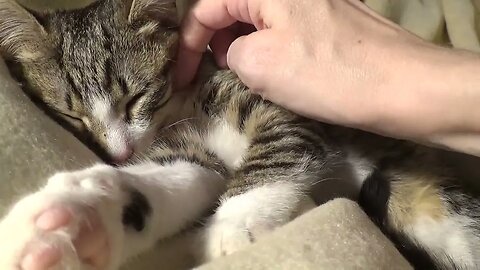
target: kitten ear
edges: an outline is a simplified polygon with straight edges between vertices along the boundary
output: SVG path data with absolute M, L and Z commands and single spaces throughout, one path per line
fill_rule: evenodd
M 128 20 L 129 24 L 140 26 L 139 30 L 145 34 L 152 34 L 160 29 L 175 29 L 179 27 L 179 22 L 175 0 L 126 0 L 126 4 L 130 7 L 128 15 Z
M 21 61 L 32 61 L 42 56 L 45 51 L 45 41 L 46 33 L 44 29 L 33 15 L 13 0 L 0 0 L 0 51 L 10 57 L 14 57 Z

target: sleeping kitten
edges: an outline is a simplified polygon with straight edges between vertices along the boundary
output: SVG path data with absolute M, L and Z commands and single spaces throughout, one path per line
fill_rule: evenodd
M 462 190 L 459 185 L 439 164 L 434 151 L 420 146 L 347 129 L 322 124 L 300 117 L 251 94 L 233 73 L 216 69 L 207 55 L 194 87 L 185 93 L 172 93 L 170 79 L 170 65 L 174 59 L 178 36 L 174 0 L 101 0 L 82 10 L 35 15 L 10 0 L 0 0 L 0 48 L 33 99 L 43 104 L 48 112 L 107 160 L 115 164 L 130 163 L 119 167 L 99 165 L 79 171 L 58 173 L 49 179 L 45 187 L 17 202 L 0 223 L 0 269 L 58 269 L 117 269 L 128 259 L 151 248 L 156 241 L 174 235 L 200 218 L 213 207 L 219 206 L 199 233 L 201 259 L 207 260 L 233 253 L 294 218 L 316 184 L 348 165 L 355 174 L 353 178 L 363 185 L 359 195 L 359 202 L 371 217 L 415 266 L 421 269 L 447 268 L 474 269 L 480 267 L 479 201 Z

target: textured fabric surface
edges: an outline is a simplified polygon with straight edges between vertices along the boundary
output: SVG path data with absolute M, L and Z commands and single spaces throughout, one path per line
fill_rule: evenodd
M 342 199 L 336 199 L 314 209 L 260 240 L 251 247 L 227 257 L 219 259 L 212 263 L 202 266 L 198 270 L 261 269 L 299 269 L 390 269 L 394 270 L 407 269 L 413 269 L 386 238 L 353 201 Z
M 4 62 L 0 58 L 0 154 L 0 215 L 4 213 L 5 208 L 9 206 L 13 199 L 26 192 L 31 192 L 40 184 L 45 183 L 46 178 L 56 171 L 67 169 L 78 169 L 97 161 L 96 157 L 74 137 L 48 117 L 33 104 L 10 76 Z
M 480 52 L 480 0 L 365 0 L 364 2 L 371 8 L 380 14 L 386 17 L 415 34 L 427 40 L 463 49 Z

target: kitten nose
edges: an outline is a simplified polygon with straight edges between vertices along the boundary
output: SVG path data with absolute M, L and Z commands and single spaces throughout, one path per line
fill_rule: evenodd
M 133 148 L 129 147 L 128 146 L 125 150 L 118 154 L 113 157 L 113 160 L 115 164 L 120 165 L 127 161 L 128 159 L 132 157 L 133 153 L 134 153 Z

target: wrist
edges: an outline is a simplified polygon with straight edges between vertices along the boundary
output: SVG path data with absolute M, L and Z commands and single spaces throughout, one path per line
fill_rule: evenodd
M 443 61 L 436 70 L 442 77 L 438 84 L 434 86 L 439 90 L 435 90 L 432 86 L 432 95 L 438 93 L 438 101 L 430 105 L 440 107 L 436 110 L 441 112 L 440 117 L 437 117 L 436 121 L 432 121 L 432 132 L 424 140 L 440 146 L 478 156 L 480 156 L 480 82 L 478 75 L 480 68 L 480 56 L 471 52 L 447 49 L 442 49 L 444 52 Z
M 480 154 L 480 97 L 480 81 L 477 74 L 480 69 L 480 56 L 469 52 L 439 47 L 427 43 L 410 45 L 402 50 L 401 59 L 397 58 L 398 63 L 394 63 L 395 69 L 390 70 L 388 82 L 380 86 L 376 109 L 372 115 L 374 115 L 367 124 L 375 132 L 390 136 L 414 140 L 430 144 L 434 144 L 468 153 Z

